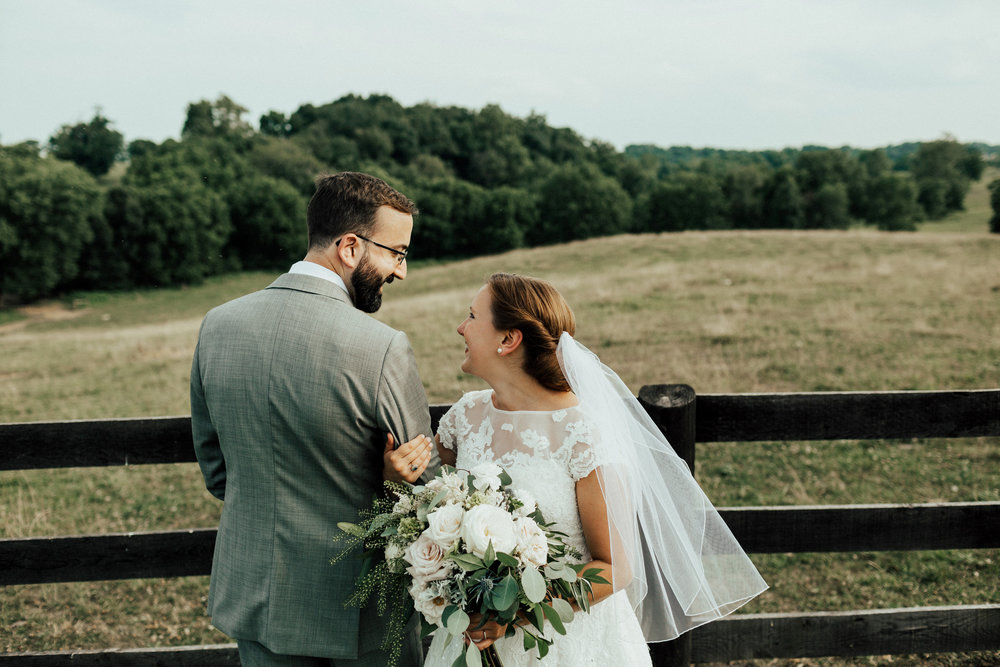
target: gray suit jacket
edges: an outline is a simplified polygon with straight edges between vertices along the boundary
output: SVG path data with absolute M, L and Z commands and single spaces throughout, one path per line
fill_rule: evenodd
M 343 607 L 360 567 L 360 560 L 348 558 L 334 568 L 328 561 L 336 552 L 337 521 L 356 521 L 358 510 L 369 505 L 381 486 L 382 453 L 387 431 L 402 443 L 422 433 L 431 436 L 427 400 L 407 337 L 354 308 L 345 292 L 333 283 L 311 276 L 284 274 L 266 289 L 221 305 L 208 313 L 202 325 L 191 372 L 191 403 L 194 446 L 208 490 L 224 502 L 214 555 L 208 606 L 214 625 L 233 638 L 258 641 L 275 653 L 349 659 L 377 648 L 383 637 L 383 623 L 374 612 Z

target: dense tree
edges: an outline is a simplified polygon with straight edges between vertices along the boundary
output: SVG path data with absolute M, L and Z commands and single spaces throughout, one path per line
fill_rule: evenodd
M 182 131 L 182 137 L 225 137 L 233 140 L 246 139 L 252 136 L 254 132 L 252 126 L 242 118 L 248 110 L 235 102 L 225 95 L 221 95 L 215 102 L 204 100 L 188 105 L 186 118 Z
M 661 181 L 654 188 L 642 206 L 638 217 L 644 231 L 679 231 L 689 229 L 723 229 L 731 226 L 731 220 L 727 214 L 727 201 L 720 185 L 711 175 L 701 173 L 683 172 Z
M 632 202 L 628 195 L 615 179 L 601 173 L 597 167 L 590 163 L 570 163 L 554 169 L 539 187 L 538 224 L 527 233 L 527 241 L 533 245 L 540 245 L 560 243 L 572 240 L 622 233 L 631 227 Z
M 804 203 L 801 191 L 795 179 L 793 171 L 786 166 L 775 171 L 765 185 L 764 204 L 764 225 L 768 228 L 780 228 L 793 229 L 802 228 L 805 222 Z
M 286 181 L 307 197 L 312 196 L 316 176 L 330 170 L 298 141 L 267 136 L 260 138 L 246 155 L 248 162 L 261 174 Z
M 753 165 L 744 165 L 731 168 L 726 175 L 723 184 L 723 191 L 728 201 L 728 215 L 734 228 L 755 229 L 761 228 L 764 224 L 764 190 L 767 174 L 761 167 Z
M 231 230 L 227 207 L 222 198 L 197 180 L 164 178 L 148 185 L 136 186 L 120 186 L 109 199 L 109 206 L 106 213 L 115 247 L 128 264 L 129 282 L 136 285 L 159 286 L 200 282 L 205 277 L 234 267 L 223 260 L 223 249 Z
M 847 187 L 844 182 L 829 182 L 822 185 L 806 199 L 805 222 L 806 228 L 819 229 L 846 229 L 850 226 L 849 203 Z
M 266 114 L 262 115 L 259 120 L 260 133 L 265 136 L 282 138 L 288 137 L 291 132 L 292 126 L 287 116 L 279 111 L 271 110 Z
M 110 127 L 110 121 L 98 112 L 89 123 L 79 123 L 75 125 L 64 125 L 49 141 L 49 149 L 55 157 L 73 162 L 82 167 L 95 176 L 105 175 L 123 150 L 123 135 Z
M 50 294 L 77 277 L 82 249 L 93 237 L 92 227 L 94 218 L 100 215 L 102 193 L 92 175 L 72 163 L 0 148 L 0 304 L 35 299 Z
M 236 258 L 243 269 L 278 269 L 287 268 L 291 262 L 304 256 L 307 246 L 306 219 L 306 198 L 288 182 L 261 175 L 252 175 L 235 190 L 228 203 L 232 232 L 230 239 L 225 248 L 226 253 Z
M 973 178 L 979 178 L 982 173 L 982 160 L 977 151 L 971 151 L 951 138 L 921 144 L 911 162 L 911 169 L 919 188 L 919 200 L 929 218 L 937 219 L 952 211 L 964 209 L 964 199 Z
M 884 231 L 912 231 L 916 229 L 916 222 L 920 219 L 922 212 L 917 200 L 917 190 L 915 182 L 909 175 L 886 172 L 869 181 L 867 200 L 866 220 Z

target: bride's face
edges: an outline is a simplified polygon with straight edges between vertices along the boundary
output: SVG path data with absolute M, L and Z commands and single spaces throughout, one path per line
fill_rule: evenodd
M 478 293 L 471 304 L 469 315 L 459 326 L 457 331 L 465 340 L 465 356 L 461 367 L 462 371 L 483 378 L 484 374 L 498 357 L 497 350 L 503 339 L 503 333 L 494 328 L 492 322 L 491 297 L 488 287 L 484 286 Z

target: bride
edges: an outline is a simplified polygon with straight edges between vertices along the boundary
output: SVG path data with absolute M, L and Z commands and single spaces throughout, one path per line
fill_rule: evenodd
M 565 636 L 549 634 L 555 640 L 543 665 L 650 665 L 647 642 L 670 640 L 692 628 L 727 614 L 768 588 L 689 472 L 621 380 L 573 338 L 575 319 L 563 297 L 546 281 L 497 272 L 473 299 L 468 316 L 457 329 L 467 345 L 462 370 L 482 378 L 492 389 L 467 393 L 443 416 L 435 439 L 442 462 L 467 470 L 488 461 L 507 469 L 515 486 L 533 494 L 541 511 L 580 553 L 588 568 L 598 568 L 610 585 L 594 585 L 590 613 L 577 612 Z M 482 650 L 494 643 L 504 667 L 537 664 L 537 650 L 524 651 L 520 630 L 505 638 L 507 627 L 474 618 L 465 638 Z M 449 667 L 464 648 L 459 641 L 445 642 L 446 633 L 437 632 L 424 663 L 429 667 Z

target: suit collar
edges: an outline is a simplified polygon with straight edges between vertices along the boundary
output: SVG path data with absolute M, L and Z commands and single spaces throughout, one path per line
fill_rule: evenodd
M 351 305 L 353 304 L 346 291 L 339 286 L 327 280 L 309 275 L 287 273 L 278 277 L 267 289 L 288 289 L 316 294 L 339 300 Z

